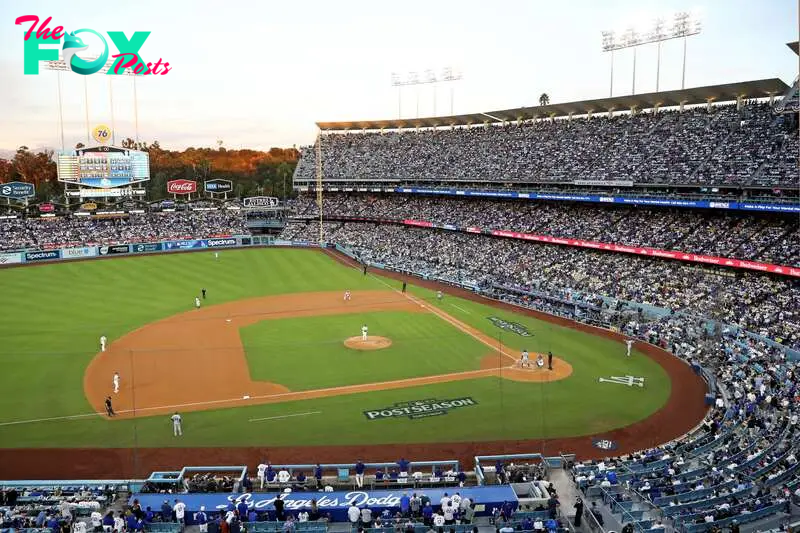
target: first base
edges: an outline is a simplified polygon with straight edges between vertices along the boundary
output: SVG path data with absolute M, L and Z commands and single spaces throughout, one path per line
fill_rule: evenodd
M 230 323 L 231 321 L 231 319 L 226 319 L 226 322 Z
M 243 399 L 248 400 L 246 399 L 250 399 L 250 396 L 249 395 L 245 395 L 244 394 Z

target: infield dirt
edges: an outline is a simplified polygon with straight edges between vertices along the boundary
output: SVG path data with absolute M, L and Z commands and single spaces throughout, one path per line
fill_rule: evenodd
M 158 415 L 178 411 L 182 412 L 309 399 L 364 392 L 393 389 L 491 376 L 521 381 L 555 381 L 571 375 L 571 365 L 555 357 L 553 371 L 537 371 L 512 367 L 517 359 L 494 339 L 431 306 L 422 306 L 406 295 L 388 291 L 353 291 L 351 302 L 342 302 L 340 292 L 305 293 L 263 297 L 192 310 L 144 326 L 112 342 L 106 351 L 98 353 L 88 366 L 84 376 L 84 388 L 88 401 L 98 413 L 105 413 L 104 399 L 111 395 L 117 418 Z M 480 369 L 414 378 L 293 392 L 282 384 L 252 380 L 238 329 L 261 321 L 281 318 L 381 311 L 387 310 L 435 314 L 466 334 L 472 336 L 492 350 L 482 361 Z M 113 393 L 112 377 L 116 371 L 122 376 L 119 394 Z M 181 376 L 181 381 L 192 386 L 177 386 L 173 376 Z M 359 349 L 378 349 L 372 345 Z

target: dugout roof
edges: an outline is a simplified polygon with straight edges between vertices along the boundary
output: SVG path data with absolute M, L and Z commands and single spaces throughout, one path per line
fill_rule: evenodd
M 760 98 L 781 95 L 788 89 L 788 85 L 778 78 L 766 79 L 678 90 L 615 97 L 510 109 L 479 113 L 419 118 L 377 120 L 316 122 L 317 126 L 322 130 L 355 130 L 368 129 L 372 130 L 456 126 L 522 120 L 547 117 L 562 117 L 571 115 L 585 115 L 589 113 L 603 113 L 611 111 L 627 111 L 633 108 L 640 110 L 664 107 L 734 101 L 739 97 L 748 98 Z

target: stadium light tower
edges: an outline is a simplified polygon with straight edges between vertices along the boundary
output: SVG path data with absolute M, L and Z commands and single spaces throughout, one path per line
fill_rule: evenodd
M 629 28 L 621 34 L 613 31 L 602 31 L 602 52 L 611 52 L 611 87 L 610 96 L 613 96 L 613 63 L 615 51 L 628 48 L 633 48 L 633 76 L 632 93 L 635 94 L 636 66 L 636 50 L 638 46 L 654 43 L 658 45 L 656 77 L 656 91 L 660 90 L 660 82 L 661 45 L 664 41 L 681 38 L 683 39 L 683 56 L 681 89 L 685 89 L 685 80 L 687 45 L 687 38 L 700 33 L 702 25 L 698 15 L 686 11 L 675 13 L 672 17 L 672 23 L 668 27 L 664 18 L 656 18 L 651 27 L 647 29 Z
M 454 87 L 453 82 L 459 81 L 463 78 L 462 74 L 454 71 L 453 67 L 444 67 L 440 76 L 430 69 L 426 70 L 421 78 L 418 72 L 413 71 L 408 73 L 403 80 L 400 75 L 396 73 L 391 73 L 391 84 L 398 88 L 398 118 L 401 118 L 401 95 L 402 87 L 409 86 L 417 86 L 416 116 L 419 118 L 419 86 L 426 85 L 433 85 L 433 114 L 436 115 L 436 109 L 437 103 L 436 96 L 437 83 L 450 83 L 450 113 L 453 114 L 454 104 Z
M 65 150 L 63 120 L 63 106 L 61 88 L 61 72 L 72 72 L 63 59 L 51 61 L 45 61 L 45 69 L 57 72 L 59 115 L 60 133 L 61 137 L 62 151 Z M 136 87 L 136 79 L 137 75 L 133 73 L 132 69 L 126 69 L 119 75 L 133 76 L 134 97 L 135 131 L 135 135 L 137 142 L 139 137 L 138 132 L 138 101 Z M 87 76 L 83 76 L 84 88 L 85 124 L 86 129 L 87 143 L 91 141 L 91 135 L 89 121 L 89 106 Z M 109 77 L 109 95 L 111 108 L 112 122 L 112 144 L 116 133 L 115 131 L 113 101 L 113 87 L 111 83 L 111 77 Z M 113 65 L 116 60 L 112 57 L 97 74 L 106 75 Z M 87 58 L 90 61 L 97 59 L 97 57 Z

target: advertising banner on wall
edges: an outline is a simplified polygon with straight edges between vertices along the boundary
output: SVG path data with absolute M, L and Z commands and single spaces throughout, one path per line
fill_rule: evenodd
M 75 258 L 89 257 L 93 257 L 97 255 L 97 248 L 93 247 L 77 247 L 75 248 L 67 248 L 61 250 L 62 258 L 66 259 Z
M 60 258 L 60 250 L 47 250 L 45 251 L 41 251 L 25 252 L 25 262 L 31 262 L 45 260 L 54 260 Z
M 310 510 L 314 499 L 319 510 L 330 515 L 334 520 L 347 521 L 347 509 L 352 505 L 370 508 L 375 516 L 387 509 L 392 515 L 400 510 L 400 501 L 407 488 L 401 486 L 394 490 L 360 490 L 310 494 L 302 492 L 294 492 L 281 495 L 285 510 L 295 513 Z M 248 493 L 240 494 L 210 493 L 208 494 L 186 494 L 181 496 L 181 500 L 186 506 L 186 510 L 192 513 L 197 512 L 201 506 L 205 507 L 207 513 L 226 509 L 229 503 L 245 502 L 249 508 L 259 511 L 274 510 L 276 495 L 263 493 L 253 494 Z M 519 500 L 510 485 L 492 486 L 459 488 L 460 495 L 480 504 L 480 510 L 475 514 L 479 516 L 490 514 L 495 507 L 500 507 L 508 501 L 515 509 Z M 136 493 L 131 495 L 131 502 L 135 497 L 143 507 L 159 508 L 164 498 L 161 494 Z M 424 491 L 432 502 L 438 503 L 450 489 L 433 488 Z
M 51 203 L 44 203 L 39 205 L 39 211 L 43 213 L 50 213 L 55 211 L 55 206 Z
M 23 253 L 0 253 L 0 265 L 17 264 L 22 263 L 23 259 Z
M 207 246 L 211 248 L 212 247 L 220 247 L 237 246 L 237 238 L 223 238 L 207 239 Z
M 132 244 L 131 247 L 132 252 L 137 253 L 149 253 L 163 250 L 162 243 L 138 243 L 136 244 Z
M 125 244 L 123 245 L 116 245 L 102 246 L 98 247 L 98 251 L 99 255 L 104 256 L 112 255 L 125 254 L 129 253 L 129 245 Z
M 191 194 L 197 192 L 197 182 L 195 181 L 183 179 L 167 181 L 167 192 L 171 194 L 178 194 L 182 195 Z
M 207 247 L 207 240 L 181 240 L 179 241 L 168 241 L 163 243 L 164 247 L 164 250 L 184 249 L 203 248 Z

